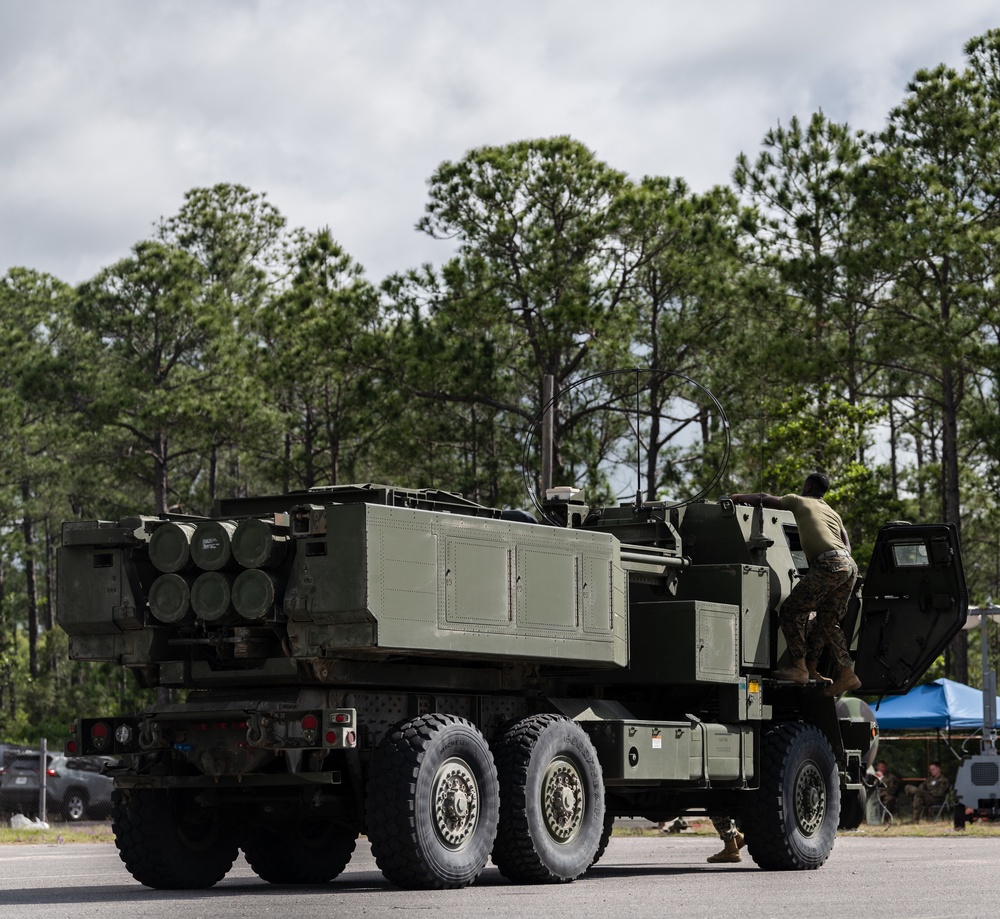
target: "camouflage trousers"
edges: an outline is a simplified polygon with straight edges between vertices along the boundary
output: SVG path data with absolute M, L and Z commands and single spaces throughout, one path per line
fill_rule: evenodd
M 714 827 L 723 842 L 734 839 L 738 833 L 738 829 L 735 823 L 731 817 L 712 817 L 711 819 Z
M 781 625 L 787 644 L 790 657 L 793 661 L 804 658 L 812 662 L 818 661 L 824 649 L 829 649 L 838 668 L 852 667 L 846 639 L 840 625 L 843 618 L 858 575 L 857 565 L 849 556 L 839 555 L 814 560 L 808 571 L 796 584 L 780 610 Z M 810 621 L 809 616 L 814 610 L 817 616 Z

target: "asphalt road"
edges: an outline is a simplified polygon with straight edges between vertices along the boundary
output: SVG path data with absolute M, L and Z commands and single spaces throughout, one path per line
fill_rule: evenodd
M 997 867 L 1000 862 L 1000 838 L 839 838 L 825 867 L 811 872 L 763 872 L 746 859 L 740 866 L 709 866 L 704 859 L 719 847 L 711 837 L 614 837 L 602 861 L 585 877 L 569 885 L 510 886 L 490 865 L 474 887 L 456 891 L 400 891 L 382 879 L 364 839 L 343 875 L 326 888 L 278 888 L 259 881 L 241 858 L 220 885 L 205 891 L 156 891 L 141 886 L 126 871 L 113 846 L 98 844 L 0 846 L 0 919 L 50 919 L 55 916 L 113 919 L 209 919 L 235 917 L 306 919 L 399 917 L 412 910 L 439 919 L 546 919 L 550 918 L 635 919 L 673 917 L 719 919 L 767 919 L 771 917 L 894 919 L 993 919 L 998 913 Z

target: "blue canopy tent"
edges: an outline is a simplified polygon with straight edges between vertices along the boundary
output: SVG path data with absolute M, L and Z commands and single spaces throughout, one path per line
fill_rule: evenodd
M 880 731 L 895 730 L 922 730 L 973 731 L 983 726 L 983 694 L 981 690 L 944 678 L 926 684 L 916 686 L 903 696 L 890 697 L 882 701 L 875 712 Z M 1000 697 L 995 711 L 1000 712 Z

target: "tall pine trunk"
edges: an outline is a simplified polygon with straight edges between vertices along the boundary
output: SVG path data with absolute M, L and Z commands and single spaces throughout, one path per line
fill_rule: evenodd
M 26 593 L 28 617 L 29 671 L 32 678 L 38 678 L 40 671 L 38 660 L 38 643 L 39 631 L 38 600 L 34 551 L 34 524 L 31 516 L 27 509 L 30 505 L 31 491 L 29 479 L 23 478 L 21 488 L 24 511 L 22 522 L 22 533 L 24 544 L 25 589 Z
M 960 478 L 958 455 L 957 395 L 955 379 L 952 367 L 946 366 L 943 375 L 942 462 L 942 477 L 943 515 L 945 521 L 954 525 L 961 539 Z M 968 632 L 963 630 L 952 641 L 950 646 L 952 670 L 952 678 L 958 682 L 967 684 L 969 680 L 968 657 Z

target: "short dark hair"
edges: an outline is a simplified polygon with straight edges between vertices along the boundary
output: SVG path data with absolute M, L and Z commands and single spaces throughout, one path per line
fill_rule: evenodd
M 828 477 L 822 473 L 814 472 L 807 476 L 805 483 L 815 493 L 819 496 L 823 496 L 828 491 L 830 484 Z

